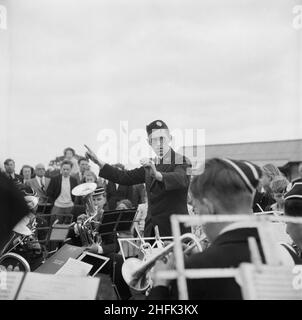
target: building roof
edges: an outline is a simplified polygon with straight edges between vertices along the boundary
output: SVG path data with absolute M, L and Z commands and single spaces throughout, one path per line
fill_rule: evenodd
M 249 160 L 261 165 L 271 162 L 278 166 L 282 166 L 289 162 L 298 162 L 302 161 L 302 139 L 298 139 L 296 140 L 270 141 L 261 142 L 241 143 L 226 144 L 206 145 L 205 148 L 205 158 L 207 159 L 217 157 L 226 157 L 241 160 Z M 190 158 L 190 154 L 196 155 L 197 150 L 203 148 L 203 146 L 185 146 L 182 151 Z

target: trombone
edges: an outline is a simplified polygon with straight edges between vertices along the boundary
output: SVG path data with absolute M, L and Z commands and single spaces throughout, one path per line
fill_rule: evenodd
M 146 259 L 141 260 L 137 258 L 129 258 L 125 260 L 122 266 L 122 275 L 124 279 L 128 286 L 136 291 L 140 292 L 144 292 L 148 290 L 152 286 L 151 281 L 151 277 L 150 272 L 157 260 L 161 259 L 169 254 L 174 248 L 175 243 L 173 242 L 163 248 L 159 249 L 158 253 L 150 256 Z M 190 233 L 185 233 L 180 238 L 182 242 L 189 240 L 194 243 L 185 249 L 184 253 L 188 254 L 191 250 L 192 251 L 196 246 L 201 253 L 202 249 L 200 241 L 194 234 Z

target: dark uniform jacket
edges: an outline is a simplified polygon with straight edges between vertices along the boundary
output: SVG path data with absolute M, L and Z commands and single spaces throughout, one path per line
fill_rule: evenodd
M 170 149 L 170 150 L 156 166 L 157 171 L 161 172 L 164 181 L 158 181 L 152 178 L 150 174 L 150 170 L 142 167 L 132 170 L 119 170 L 107 164 L 100 170 L 100 176 L 113 182 L 123 185 L 132 185 L 146 183 L 146 188 L 148 200 L 148 212 L 145 225 L 145 237 L 154 236 L 154 226 L 158 225 L 161 236 L 171 236 L 170 216 L 173 214 L 188 214 L 187 203 L 187 196 L 190 180 L 190 176 L 187 169 L 190 169 L 191 165 L 188 159 Z M 188 231 L 183 229 L 182 232 Z
M 219 235 L 209 248 L 202 252 L 192 255 L 186 262 L 186 268 L 224 268 L 237 267 L 243 262 L 250 262 L 250 253 L 248 245 L 248 237 L 253 237 L 256 239 L 263 262 L 265 262 L 262 248 L 261 247 L 258 233 L 256 228 L 242 228 L 228 231 Z M 241 289 L 234 278 L 218 278 L 214 279 L 196 279 L 188 280 L 188 291 L 190 300 L 208 300 L 231 299 L 242 299 Z M 151 300 L 178 299 L 177 286 L 176 282 L 173 280 L 170 291 L 168 287 L 158 286 L 152 289 L 148 299 Z
M 54 203 L 61 193 L 62 180 L 62 176 L 60 173 L 60 175 L 53 177 L 50 182 L 47 191 L 47 196 L 49 197 L 49 201 L 52 203 Z M 72 191 L 73 188 L 77 186 L 77 181 L 74 177 L 70 176 L 70 191 Z M 71 193 L 71 197 L 73 202 L 75 200 L 75 196 L 72 195 L 72 193 Z
M 133 198 L 133 190 L 132 186 L 119 185 L 117 189 L 116 184 L 110 181 L 109 181 L 106 188 L 108 207 L 109 205 L 109 210 L 115 210 L 117 205 L 117 202 L 121 200 L 126 199 L 130 200 L 132 204 Z

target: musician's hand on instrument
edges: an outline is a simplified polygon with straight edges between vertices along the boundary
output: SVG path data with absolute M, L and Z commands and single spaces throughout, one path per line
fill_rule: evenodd
M 86 248 L 86 251 L 97 254 L 101 254 L 103 253 L 103 249 L 102 246 L 96 243 L 93 243 L 91 246 Z
M 175 259 L 173 253 L 169 253 L 168 255 L 161 259 L 157 261 L 151 272 L 151 276 L 153 283 L 153 287 L 158 286 L 167 286 L 170 284 L 171 280 L 169 279 L 162 279 L 157 277 L 156 274 L 157 272 L 161 271 L 165 271 L 174 270 L 175 268 Z
M 77 223 L 81 223 L 89 217 L 85 214 L 82 214 L 78 216 L 77 219 Z

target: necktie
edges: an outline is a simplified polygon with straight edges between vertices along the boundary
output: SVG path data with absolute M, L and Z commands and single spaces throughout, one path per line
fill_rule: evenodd
M 44 191 L 44 186 L 42 176 L 40 179 L 41 187 L 42 191 Z

